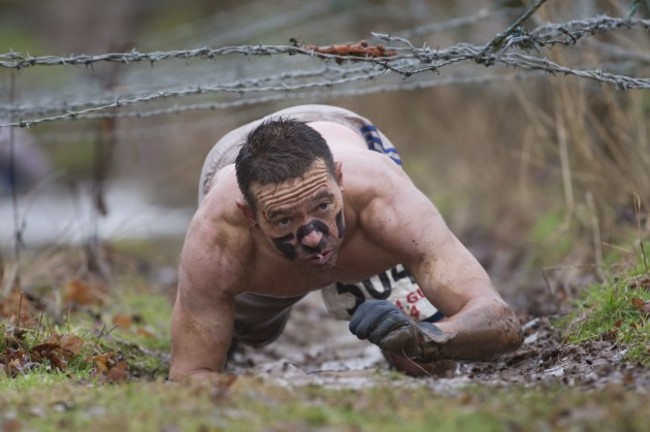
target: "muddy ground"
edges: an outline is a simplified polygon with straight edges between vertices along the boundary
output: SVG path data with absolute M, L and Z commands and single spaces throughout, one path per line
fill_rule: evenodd
M 388 380 L 393 384 L 429 386 L 438 393 L 452 393 L 468 384 L 511 385 L 533 386 L 557 383 L 587 389 L 599 389 L 611 384 L 617 384 L 631 390 L 647 390 L 650 386 L 650 370 L 639 365 L 624 360 L 625 349 L 606 339 L 575 345 L 564 342 L 561 333 L 553 324 L 555 315 L 533 316 L 528 313 L 519 314 L 525 334 L 525 341 L 517 351 L 505 355 L 491 362 L 459 362 L 442 365 L 436 377 L 412 378 L 391 371 L 378 348 L 368 342 L 359 340 L 347 330 L 347 322 L 335 320 L 329 317 L 319 294 L 315 291 L 295 306 L 285 332 L 272 344 L 259 348 L 239 346 L 227 367 L 230 372 L 257 375 L 282 385 L 320 385 L 333 388 L 360 388 Z

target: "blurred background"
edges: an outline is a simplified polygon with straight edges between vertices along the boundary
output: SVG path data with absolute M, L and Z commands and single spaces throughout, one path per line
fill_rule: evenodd
M 276 110 L 300 103 L 324 103 L 342 106 L 369 118 L 395 143 L 414 182 L 434 201 L 455 233 L 487 268 L 500 290 L 513 305 L 536 313 L 551 311 L 591 280 L 606 276 L 617 265 L 636 259 L 648 234 L 647 207 L 650 196 L 650 93 L 646 90 L 620 90 L 611 85 L 574 77 L 465 63 L 407 77 L 363 63 L 325 61 L 304 56 L 250 56 L 235 54 L 211 59 L 193 58 L 128 64 L 99 62 L 88 66 L 36 66 L 19 69 L 0 68 L 0 124 L 36 120 L 29 128 L 0 127 L 0 251 L 6 260 L 20 251 L 39 250 L 71 244 L 156 244 L 151 250 L 173 262 L 179 254 L 184 232 L 196 206 L 197 184 L 202 162 L 212 145 L 231 129 Z M 0 53 L 15 52 L 37 56 L 97 55 L 114 52 L 159 52 L 251 45 L 327 45 L 368 40 L 369 44 L 385 43 L 372 32 L 402 36 L 418 47 L 444 48 L 461 43 L 484 45 L 516 19 L 532 1 L 338 0 L 302 1 L 117 0 L 101 3 L 78 0 L 1 0 L 0 5 Z M 649 77 L 650 39 L 646 28 L 621 29 L 566 46 L 530 52 L 570 67 L 597 69 L 635 77 Z M 620 0 L 548 1 L 524 26 L 527 31 L 550 22 L 557 23 L 606 16 L 648 18 L 648 2 Z M 99 108 L 75 119 L 38 121 L 88 109 Z M 116 100 L 133 101 L 121 108 L 110 107 Z M 10 176 L 10 158 L 16 175 Z

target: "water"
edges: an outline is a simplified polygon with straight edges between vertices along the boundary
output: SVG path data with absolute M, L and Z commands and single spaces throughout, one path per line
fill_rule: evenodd
M 90 187 L 81 186 L 73 190 L 60 187 L 41 187 L 19 197 L 18 202 L 18 225 L 22 230 L 22 237 L 24 245 L 29 248 L 57 244 L 77 244 L 85 242 L 95 234 L 102 240 L 127 239 L 152 239 L 164 237 L 184 235 L 194 210 L 186 208 L 172 208 L 156 205 L 134 182 L 115 182 L 106 185 L 105 200 L 108 211 L 107 216 L 100 216 L 93 207 Z M 16 226 L 13 203 L 10 195 L 0 195 L 0 249 L 7 250 L 13 248 Z

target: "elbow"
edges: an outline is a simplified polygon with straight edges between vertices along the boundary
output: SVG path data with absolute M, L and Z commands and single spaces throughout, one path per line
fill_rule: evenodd
M 187 378 L 187 374 L 173 368 L 172 367 L 169 371 L 169 376 L 166 378 L 170 380 L 168 381 L 181 382 Z
M 510 307 L 504 303 L 500 315 L 501 315 L 500 326 L 501 328 L 499 338 L 499 352 L 507 352 L 516 350 L 523 344 L 523 331 L 518 319 Z
M 192 372 L 192 371 L 184 369 L 174 365 L 173 361 L 169 371 L 168 377 L 169 381 L 178 382 L 182 382 L 188 379 Z

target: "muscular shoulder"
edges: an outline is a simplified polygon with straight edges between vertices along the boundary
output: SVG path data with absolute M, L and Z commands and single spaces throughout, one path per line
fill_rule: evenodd
M 226 290 L 236 289 L 234 283 L 243 271 L 245 264 L 253 251 L 252 242 L 248 225 L 236 205 L 236 199 L 240 196 L 234 176 L 224 175 L 220 172 L 220 178 L 216 179 L 207 195 L 201 203 L 190 223 L 181 256 L 181 273 L 192 279 L 190 286 L 200 290 L 204 281 L 210 280 L 213 285 L 216 278 L 224 282 L 222 286 Z
M 385 155 L 375 152 L 367 150 L 363 151 L 350 151 L 340 155 L 343 173 L 343 183 L 345 195 L 356 209 L 367 215 L 369 211 L 374 212 L 376 206 L 389 205 L 400 200 L 400 193 L 408 194 L 417 191 L 407 174 L 398 165 Z
M 433 250 L 434 245 L 444 240 L 450 232 L 434 205 L 413 183 L 405 172 L 390 159 L 380 154 L 375 155 L 371 153 L 363 160 L 359 160 L 346 170 L 343 162 L 345 195 L 356 209 L 360 226 L 367 237 L 383 250 L 393 252 L 398 255 L 412 254 L 414 259 L 424 252 Z

